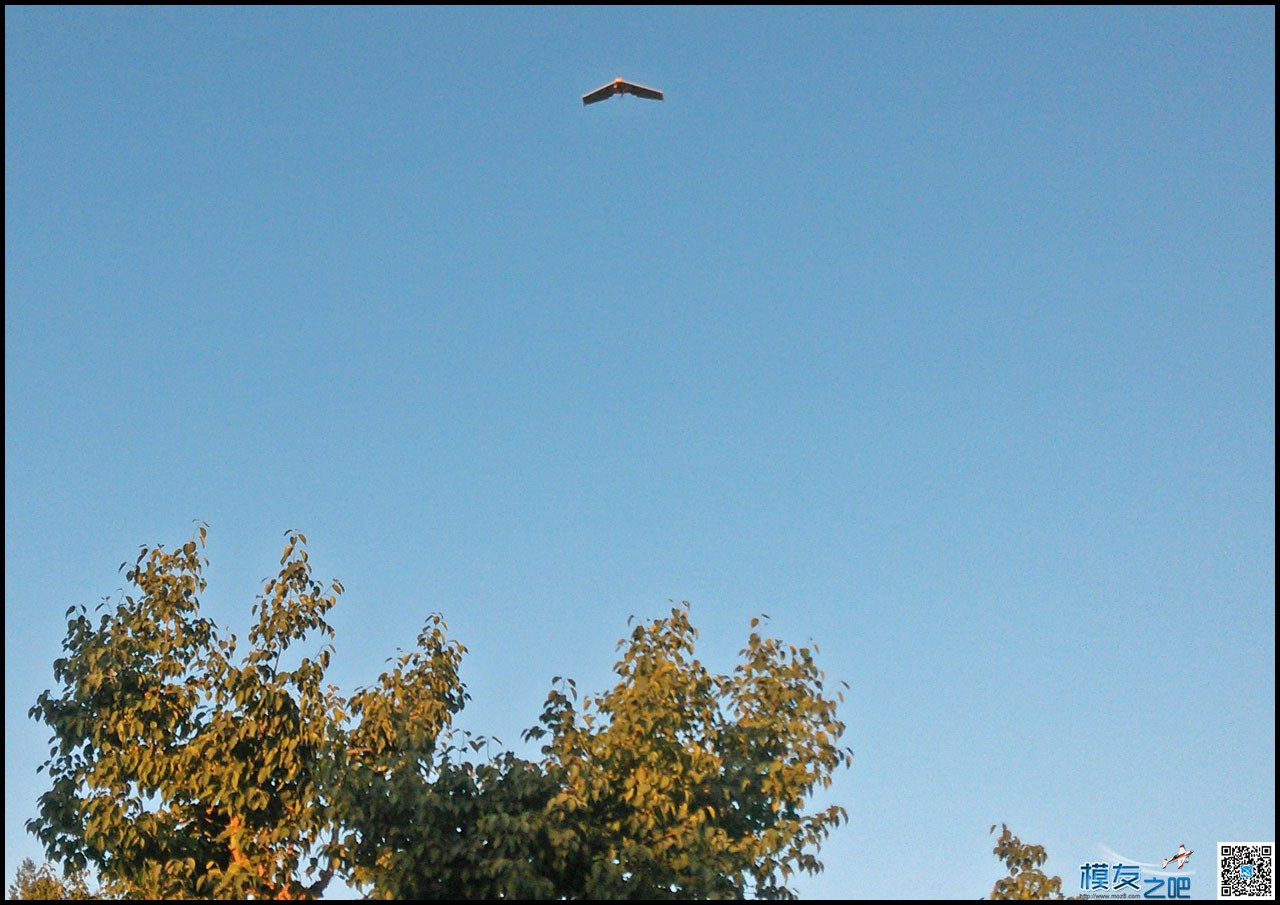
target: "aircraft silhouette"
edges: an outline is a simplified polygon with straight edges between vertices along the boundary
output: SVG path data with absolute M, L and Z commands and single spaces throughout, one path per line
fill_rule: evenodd
M 1185 844 L 1180 844 L 1178 851 L 1175 855 L 1167 859 L 1162 859 L 1162 869 L 1167 868 L 1170 863 L 1177 861 L 1177 866 L 1180 871 L 1193 852 L 1186 849 Z
M 620 78 L 616 78 L 613 82 L 585 94 L 582 98 L 583 105 L 594 103 L 608 98 L 615 95 L 632 94 L 642 98 L 663 100 L 663 91 L 628 82 Z

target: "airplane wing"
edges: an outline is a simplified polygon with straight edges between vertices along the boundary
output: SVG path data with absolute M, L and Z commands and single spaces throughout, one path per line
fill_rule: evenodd
M 659 90 L 619 80 L 616 84 L 620 92 L 632 94 L 642 98 L 658 100 L 663 100 L 663 92 Z
M 619 91 L 618 85 L 619 83 L 615 81 L 608 84 L 583 95 L 582 100 L 584 105 L 594 103 L 611 97 Z

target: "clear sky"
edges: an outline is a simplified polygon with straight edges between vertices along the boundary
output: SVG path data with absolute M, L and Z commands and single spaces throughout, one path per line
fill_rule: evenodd
M 1273 7 L 1076 9 L 750 8 L 105 9 L 5 7 L 5 883 L 40 848 L 22 824 L 34 815 L 49 731 L 25 715 L 51 677 L 71 604 L 93 605 L 124 586 L 117 568 L 143 544 L 180 545 L 209 523 L 207 616 L 243 636 L 261 580 L 276 568 L 287 528 L 304 531 L 318 576 L 343 582 L 332 679 L 347 693 L 370 682 L 436 610 L 470 652 L 463 669 L 473 699 L 460 724 L 532 756 L 518 735 L 535 722 L 554 674 L 603 690 L 629 615 L 653 619 L 687 599 L 710 666 L 728 672 L 756 614 L 785 642 L 817 642 L 828 678 L 851 683 L 843 715 L 855 761 L 829 792 L 851 815 L 822 850 L 826 873 L 795 884 L 803 897 L 982 897 L 999 877 L 991 823 L 1045 846 L 1069 894 L 1079 890 L 1079 865 L 1109 855 L 1150 864 L 1186 845 L 1203 852 L 1192 893 L 1212 897 L 1214 843 L 1275 839 L 1275 15 Z M 619 76 L 666 91 L 665 102 L 626 97 L 584 107 L 580 95 Z

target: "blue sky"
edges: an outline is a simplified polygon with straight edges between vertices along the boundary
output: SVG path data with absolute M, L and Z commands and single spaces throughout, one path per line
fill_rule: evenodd
M 22 825 L 35 811 L 48 732 L 25 713 L 52 676 L 69 606 L 114 594 L 138 545 L 184 543 L 198 518 L 209 524 L 207 614 L 239 635 L 290 528 L 306 532 L 317 573 L 343 581 L 332 679 L 348 692 L 368 683 L 436 610 L 470 652 L 463 671 L 473 698 L 461 724 L 521 750 L 555 674 L 603 690 L 629 615 L 653 619 L 687 599 L 710 665 L 728 671 L 756 613 L 785 641 L 819 644 L 819 665 L 851 686 L 842 714 L 855 761 L 828 793 L 851 817 L 822 850 L 826 873 L 796 883 L 802 897 L 982 897 L 1001 874 L 987 829 L 999 822 L 1050 851 L 1049 867 L 1075 893 L 1081 864 L 1111 856 L 1152 863 L 1186 846 L 1275 839 L 1275 19 L 1274 8 L 1078 9 L 753 8 L 104 9 L 5 7 L 5 881 L 40 848 Z M 629 97 L 584 107 L 580 95 L 619 76 L 666 91 L 663 103 Z M 1212 860 L 1204 858 L 1191 892 L 1213 896 Z

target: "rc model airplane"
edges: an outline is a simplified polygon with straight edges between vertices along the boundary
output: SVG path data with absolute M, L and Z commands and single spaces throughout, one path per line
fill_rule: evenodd
M 582 96 L 583 105 L 594 103 L 608 98 L 615 95 L 632 94 L 642 98 L 658 100 L 663 100 L 663 92 L 656 89 L 650 88 L 626 81 L 621 78 L 617 78 L 612 82 Z

